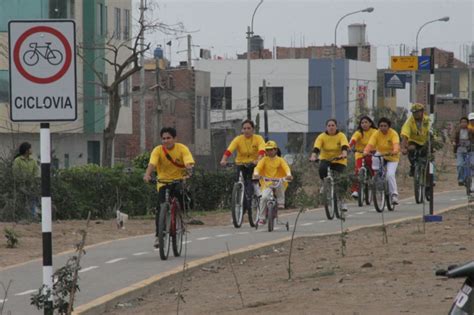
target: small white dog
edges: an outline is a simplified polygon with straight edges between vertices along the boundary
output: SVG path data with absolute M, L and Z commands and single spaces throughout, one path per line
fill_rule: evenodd
M 124 213 L 120 212 L 120 210 L 117 210 L 116 213 L 116 218 L 117 228 L 120 229 L 125 229 L 125 226 L 124 226 L 128 219 L 128 215 Z

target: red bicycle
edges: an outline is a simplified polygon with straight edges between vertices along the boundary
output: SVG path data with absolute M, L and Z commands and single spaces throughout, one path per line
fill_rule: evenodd
M 165 201 L 160 206 L 159 224 L 158 229 L 160 259 L 167 260 L 171 246 L 175 257 L 180 257 L 184 241 L 185 226 L 183 218 L 184 214 L 179 201 L 176 196 L 171 194 L 171 190 L 179 189 L 182 196 L 185 196 L 184 180 L 180 179 L 181 180 L 163 181 L 158 180 L 159 183 L 166 184 L 162 189 L 165 189 Z M 183 202 L 184 206 L 186 207 L 186 202 Z

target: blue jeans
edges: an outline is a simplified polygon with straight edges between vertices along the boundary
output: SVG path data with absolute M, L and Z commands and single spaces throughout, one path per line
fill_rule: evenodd
M 456 155 L 456 161 L 458 176 L 458 182 L 462 182 L 463 183 L 465 182 L 465 178 L 470 174 L 471 165 L 473 165 L 474 163 L 474 152 L 457 152 Z M 464 163 L 465 165 L 464 159 L 470 161 L 470 165 L 469 165 L 465 167 Z

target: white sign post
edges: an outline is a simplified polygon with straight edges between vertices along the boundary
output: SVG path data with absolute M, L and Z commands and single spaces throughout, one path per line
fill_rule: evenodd
M 71 20 L 46 20 L 24 21 L 9 21 L 9 25 L 10 119 L 15 122 L 40 122 L 41 172 L 41 189 L 42 193 L 41 204 L 43 256 L 43 294 L 51 293 L 53 286 L 52 231 L 50 168 L 51 150 L 50 121 L 74 121 L 77 117 L 76 68 L 76 52 L 75 23 Z M 44 305 L 44 315 L 53 315 L 53 301 L 51 295 Z
M 72 121 L 76 120 L 77 115 L 75 27 L 74 21 L 64 20 L 42 20 L 38 21 L 9 21 L 10 106 L 10 117 L 12 121 L 21 122 Z

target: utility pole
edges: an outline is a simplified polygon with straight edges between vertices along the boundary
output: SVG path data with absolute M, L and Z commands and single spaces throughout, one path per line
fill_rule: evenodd
M 252 116 L 251 115 L 251 75 L 250 56 L 250 42 L 252 33 L 250 27 L 251 26 L 248 26 L 247 33 L 247 119 L 251 120 Z
M 191 65 L 192 59 L 191 61 L 192 49 L 191 40 L 191 36 L 189 33 L 187 36 L 187 51 L 188 65 L 188 69 L 191 69 L 192 67 L 192 63 Z
M 268 112 L 267 114 L 268 109 L 267 90 L 266 84 L 266 80 L 264 79 L 263 79 L 263 85 L 262 83 L 263 89 L 263 97 L 264 115 L 264 135 L 265 141 L 268 141 L 269 140 L 268 131 Z
M 155 116 L 154 123 L 155 124 L 156 124 L 155 128 L 153 128 L 152 132 L 153 146 L 158 144 L 160 142 L 158 136 L 160 131 L 162 127 L 162 115 L 161 117 L 162 109 L 162 105 L 160 91 L 160 76 L 159 59 L 155 59 L 156 65 L 155 73 L 156 87 L 156 106 L 154 116 Z
M 468 90 L 469 108 L 469 112 L 473 112 L 473 99 L 472 92 L 473 94 L 472 87 L 473 84 L 472 79 L 472 72 L 474 65 L 474 45 L 471 45 L 471 47 L 469 57 L 469 61 L 468 66 L 469 64 L 468 71 Z
M 140 136 L 139 134 L 140 142 L 140 153 L 145 152 L 145 92 L 145 80 L 144 57 L 144 34 L 143 29 L 139 35 L 140 37 L 140 48 L 141 46 L 140 61 L 141 66 L 140 73 L 140 101 L 139 105 L 140 109 L 139 121 L 140 129 Z M 143 25 L 144 21 L 144 12 L 146 9 L 144 5 L 144 0 L 140 0 L 140 24 Z

